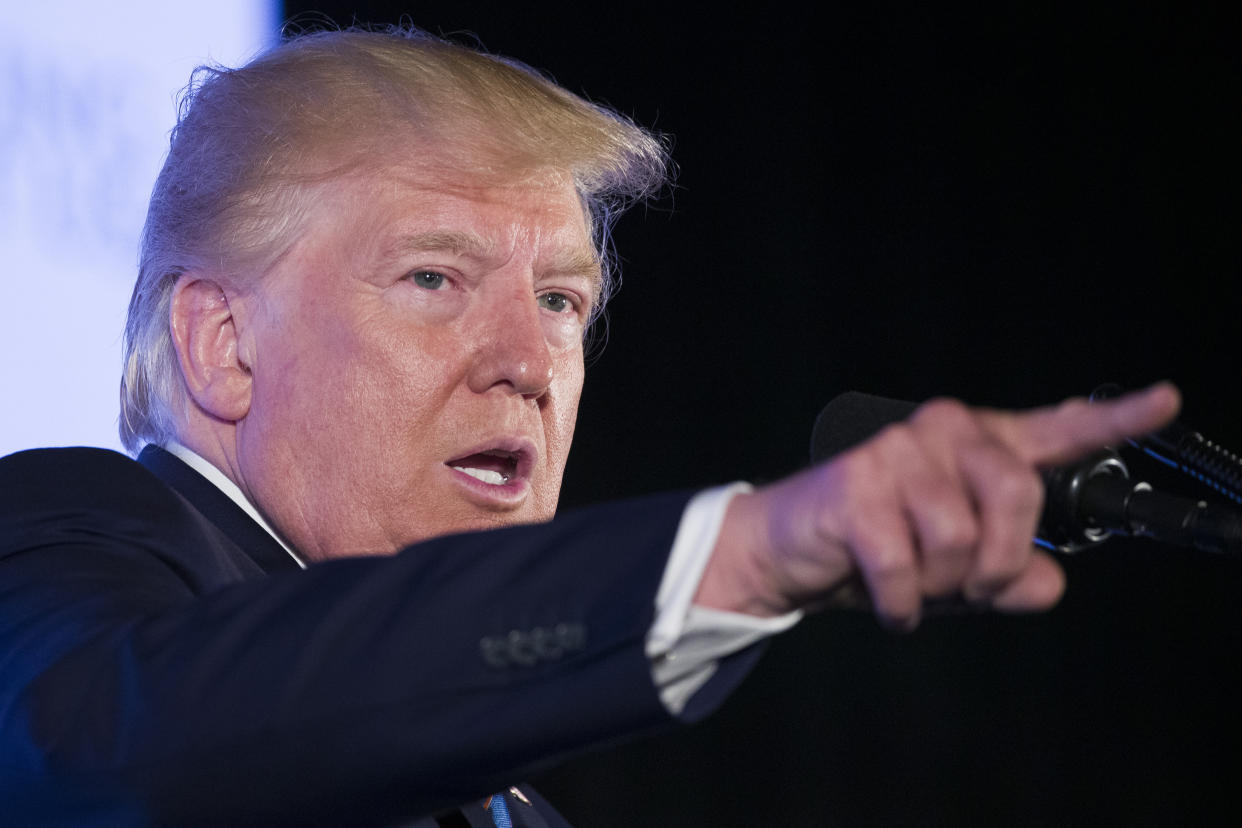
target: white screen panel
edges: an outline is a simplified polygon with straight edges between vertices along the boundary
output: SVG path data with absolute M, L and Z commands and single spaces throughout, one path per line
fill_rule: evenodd
M 120 447 L 116 431 L 121 329 L 136 270 L 138 239 L 149 194 L 175 118 L 175 97 L 197 64 L 214 61 L 234 66 L 275 40 L 280 4 L 269 0 L 217 0 L 210 4 L 186 4 L 139 0 L 103 9 L 93 0 L 56 0 L 5 7 L 0 30 L 0 275 L 6 309 L 0 335 L 0 455 L 26 447 L 78 444 Z

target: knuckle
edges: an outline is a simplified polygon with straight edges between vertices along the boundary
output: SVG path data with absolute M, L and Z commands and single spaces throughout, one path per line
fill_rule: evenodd
M 892 450 L 905 451 L 914 445 L 916 441 L 912 427 L 906 422 L 902 421 L 887 425 L 877 434 L 875 443 L 877 448 L 883 447 Z
M 835 464 L 834 476 L 839 483 L 854 487 L 861 487 L 866 491 L 873 491 L 896 486 L 896 470 L 900 465 L 900 458 L 907 457 L 916 447 L 913 435 L 905 424 L 893 424 L 886 427 L 867 440 L 839 457 Z
M 913 576 L 913 562 L 911 556 L 891 543 L 876 542 L 861 532 L 855 535 L 855 541 L 852 545 L 857 556 L 856 563 L 871 579 L 890 582 Z
M 915 412 L 914 419 L 919 423 L 941 428 L 958 431 L 974 427 L 974 418 L 969 407 L 960 401 L 955 399 L 942 397 L 933 399 L 925 403 Z
M 957 590 L 970 569 L 979 538 L 978 525 L 973 521 L 959 521 L 952 524 L 946 524 L 940 529 L 941 535 L 938 540 L 924 543 L 921 550 L 921 588 L 925 594 L 935 597 L 951 594 Z
M 890 491 L 894 485 L 893 470 L 886 461 L 882 449 L 869 443 L 848 452 L 833 463 L 820 483 L 823 491 L 831 492 L 837 497 L 841 498 L 848 509 L 871 510 L 883 492 Z
M 843 455 L 836 464 L 838 474 L 847 481 L 851 481 L 861 478 L 872 478 L 884 473 L 885 464 L 881 453 L 874 440 L 866 443 Z
M 816 549 L 830 548 L 839 537 L 842 530 L 840 522 L 835 514 L 829 510 L 818 510 L 812 516 L 810 527 L 810 536 L 805 539 L 809 542 L 805 544 L 796 544 L 799 547 L 809 546 Z
M 947 510 L 937 511 L 937 517 L 931 523 L 927 539 L 924 544 L 925 550 L 931 554 L 964 554 L 978 545 L 980 530 L 977 521 L 967 514 L 950 514 Z
M 977 542 L 978 523 L 970 492 L 963 486 L 963 482 L 950 475 L 936 474 L 927 477 L 917 491 L 911 494 L 908 505 L 917 527 L 922 549 L 971 547 Z
M 1021 512 L 1038 510 L 1043 501 L 1043 485 L 1040 476 L 1033 469 L 1024 466 L 1012 469 L 1006 473 L 998 475 L 989 487 L 989 494 L 1001 507 L 1011 512 Z
M 920 548 L 925 554 L 946 551 L 966 550 L 974 546 L 978 540 L 979 525 L 973 510 L 966 499 L 953 490 L 943 488 L 924 493 L 924 499 L 917 509 L 915 516 Z
M 1065 417 L 1076 418 L 1084 415 L 1087 410 L 1093 406 L 1086 397 L 1076 396 L 1067 399 L 1058 404 L 1056 409 L 1058 414 Z M 1094 407 L 1098 410 L 1098 406 Z

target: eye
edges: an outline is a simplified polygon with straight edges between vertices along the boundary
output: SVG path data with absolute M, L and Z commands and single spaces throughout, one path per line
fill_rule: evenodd
M 574 305 L 571 299 L 567 295 L 557 292 L 550 292 L 538 295 L 537 300 L 540 306 L 555 313 L 563 313 L 574 310 Z
M 446 279 L 445 275 L 434 271 L 424 270 L 418 270 L 410 273 L 408 277 L 412 282 L 418 286 L 428 290 L 438 290 L 444 286 Z

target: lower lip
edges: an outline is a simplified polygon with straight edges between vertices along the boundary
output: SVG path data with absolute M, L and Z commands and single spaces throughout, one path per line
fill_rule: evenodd
M 468 499 L 484 507 L 506 509 L 518 508 L 525 500 L 530 493 L 530 482 L 524 478 L 513 478 L 502 484 L 490 484 L 454 468 L 446 466 L 455 480 L 463 489 Z

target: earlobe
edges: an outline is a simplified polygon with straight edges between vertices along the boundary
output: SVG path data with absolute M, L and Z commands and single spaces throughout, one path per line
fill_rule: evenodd
M 252 380 L 249 365 L 242 357 L 238 322 L 225 291 L 219 283 L 191 272 L 182 275 L 173 289 L 170 311 L 170 329 L 189 396 L 200 409 L 218 419 L 233 422 L 243 419 L 249 411 L 252 393 Z

